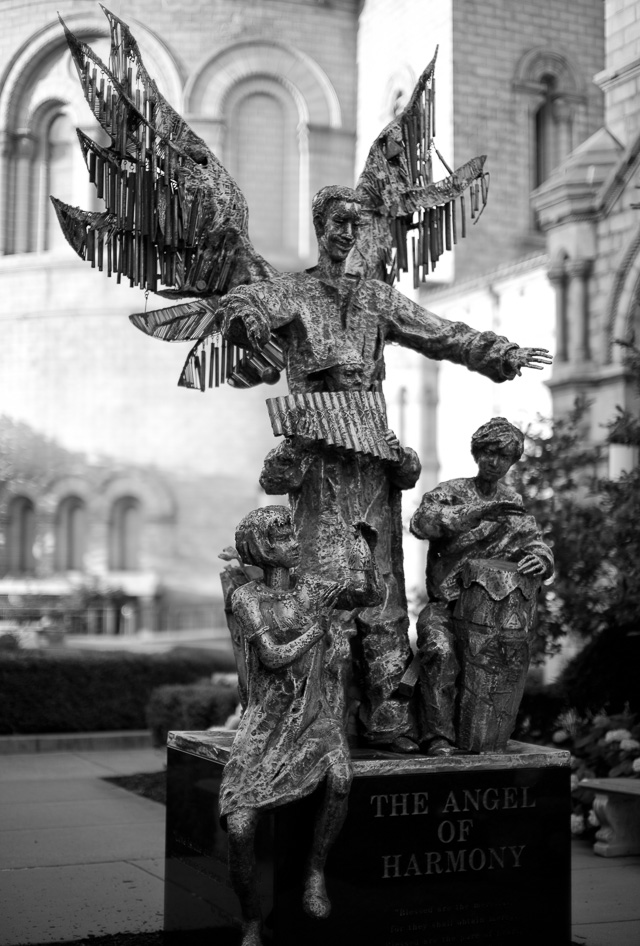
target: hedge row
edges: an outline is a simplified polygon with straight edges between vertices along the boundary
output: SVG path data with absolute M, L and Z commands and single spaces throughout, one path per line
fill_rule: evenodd
M 170 730 L 205 730 L 212 726 L 221 726 L 233 715 L 238 703 L 238 686 L 206 682 L 183 685 L 176 684 L 159 687 L 151 694 L 146 713 L 148 726 L 151 732 L 153 745 L 159 747 L 166 745 L 167 735 Z
M 233 656 L 226 652 L 177 648 L 164 654 L 103 653 L 71 651 L 50 653 L 42 651 L 0 652 L 0 734 L 57 733 L 144 729 L 147 725 L 145 710 L 153 690 L 166 684 L 191 683 L 207 678 L 214 672 L 231 672 L 235 670 Z

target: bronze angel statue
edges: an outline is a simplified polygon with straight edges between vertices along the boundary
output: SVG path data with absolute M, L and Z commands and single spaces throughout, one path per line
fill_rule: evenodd
M 417 749 L 411 706 L 397 689 L 411 657 L 402 562 L 401 491 L 414 485 L 420 473 L 419 459 L 388 430 L 382 390 L 385 344 L 394 342 L 434 359 L 448 359 L 499 383 L 516 377 L 524 366 L 540 369 L 551 360 L 545 349 L 523 348 L 503 337 L 441 318 L 399 293 L 392 285 L 401 272 L 410 272 L 418 285 L 479 215 L 487 201 L 488 181 L 483 157 L 476 157 L 438 182 L 433 180 L 435 82 L 435 57 L 422 74 L 405 109 L 384 128 L 373 143 L 356 187 L 325 187 L 314 197 L 312 211 L 319 251 L 318 265 L 304 272 L 279 274 L 253 247 L 248 235 L 248 208 L 237 185 L 206 144 L 168 104 L 145 69 L 136 41 L 124 22 L 105 9 L 112 33 L 109 67 L 64 27 L 89 106 L 112 141 L 103 148 L 78 131 L 90 176 L 107 208 L 102 212 L 86 212 L 52 199 L 65 235 L 78 254 L 98 268 L 175 302 L 170 307 L 131 316 L 134 325 L 152 337 L 194 342 L 178 383 L 202 391 L 226 381 L 237 388 L 275 382 L 285 368 L 290 394 L 267 401 L 273 430 L 286 438 L 266 459 L 260 482 L 269 494 L 289 493 L 304 569 L 334 581 L 345 575 L 354 523 L 366 521 L 377 533 L 376 561 L 385 589 L 382 604 L 360 610 L 341 626 L 352 638 L 363 691 L 359 722 L 367 740 L 405 751 Z

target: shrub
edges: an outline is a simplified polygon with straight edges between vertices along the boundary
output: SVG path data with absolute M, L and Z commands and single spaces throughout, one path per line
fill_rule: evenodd
M 520 704 L 512 739 L 533 743 L 546 743 L 558 727 L 557 722 L 559 715 L 567 705 L 565 694 L 557 684 L 546 685 L 531 679 L 527 684 Z
M 574 836 L 592 837 L 600 826 L 593 807 L 594 791 L 581 786 L 581 780 L 588 778 L 640 778 L 640 721 L 637 716 L 625 712 L 610 716 L 602 713 L 586 719 L 574 714 L 566 715 L 558 721 L 564 727 L 557 731 L 563 738 L 562 747 L 571 750 L 572 782 L 572 818 L 571 829 Z
M 154 746 L 165 746 L 169 730 L 205 730 L 211 726 L 222 725 L 235 711 L 238 701 L 237 685 L 230 685 L 226 682 L 214 684 L 207 679 L 194 684 L 162 686 L 153 691 L 146 709 L 147 722 L 150 729 Z
M 594 791 L 580 785 L 584 778 L 640 778 L 640 717 L 626 707 L 623 712 L 611 715 L 604 713 L 582 713 L 573 708 L 561 710 L 554 718 L 553 713 L 562 702 L 558 703 L 564 691 L 559 683 L 529 693 L 528 716 L 525 696 L 522 706 L 526 709 L 519 717 L 520 730 L 513 737 L 571 752 L 571 783 L 572 799 L 571 832 L 575 837 L 592 838 L 600 825 L 592 808 Z M 536 728 L 529 724 L 534 719 Z
M 640 636 L 637 632 L 637 624 L 624 627 L 613 626 L 604 629 L 590 641 L 567 665 L 560 677 L 559 685 L 566 694 L 568 705 L 575 707 L 581 715 L 597 713 L 603 709 L 609 714 L 622 712 L 627 705 L 632 712 L 640 712 L 640 688 L 638 684 L 638 668 L 640 664 Z
M 161 654 L 110 653 L 70 651 L 38 651 L 0 652 L 0 734 L 56 733 L 143 729 L 146 725 L 145 710 L 153 689 L 166 684 L 191 683 L 217 671 L 234 671 L 235 666 L 232 654 L 225 652 L 181 648 Z

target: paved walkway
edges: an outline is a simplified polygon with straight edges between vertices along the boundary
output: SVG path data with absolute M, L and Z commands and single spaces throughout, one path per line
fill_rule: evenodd
M 164 768 L 164 751 L 145 748 L 102 748 L 8 754 L 0 755 L 0 946 L 15 946 L 83 940 L 90 937 L 123 932 L 151 932 L 163 928 L 164 807 L 101 780 L 105 776 L 160 771 Z M 640 942 L 640 857 L 606 859 L 595 855 L 587 843 L 573 842 L 573 941 L 580 946 L 638 946 Z
M 149 932 L 163 929 L 164 806 L 137 796 L 101 779 L 106 776 L 158 771 L 164 768 L 165 752 L 151 749 L 106 749 L 0 755 L 0 946 L 85 940 L 89 937 L 122 932 Z

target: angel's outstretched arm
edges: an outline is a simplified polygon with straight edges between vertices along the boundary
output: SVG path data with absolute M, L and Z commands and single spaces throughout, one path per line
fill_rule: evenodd
M 385 331 L 387 340 L 418 352 L 435 360 L 445 360 L 462 365 L 489 378 L 498 383 L 513 379 L 522 372 L 517 369 L 522 366 L 532 366 L 539 362 L 551 363 L 551 357 L 546 350 L 521 348 L 518 344 L 491 331 L 479 331 L 463 322 L 449 320 L 429 311 L 386 285 L 375 283 L 375 290 L 380 297 L 379 310 L 385 312 L 387 320 Z

